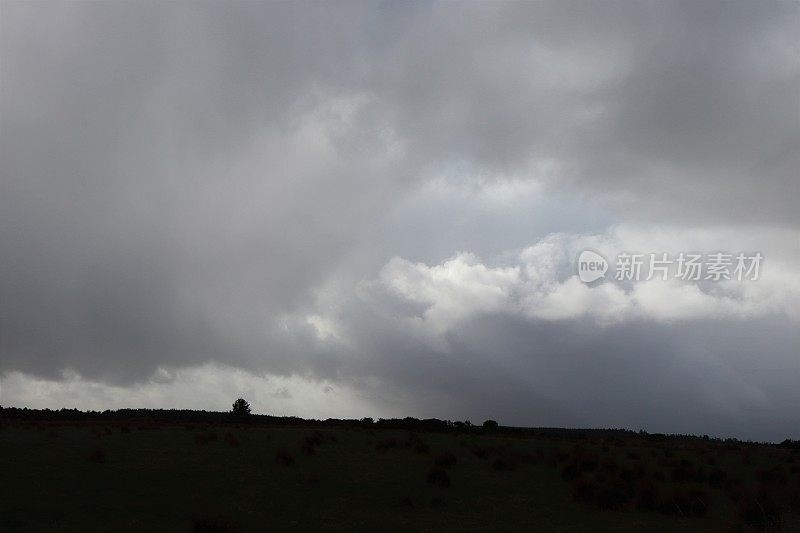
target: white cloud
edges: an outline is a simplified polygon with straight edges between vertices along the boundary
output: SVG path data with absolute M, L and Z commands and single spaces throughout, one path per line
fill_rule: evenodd
M 512 297 L 511 290 L 519 281 L 520 272 L 519 267 L 499 268 L 490 268 L 478 262 L 478 258 L 470 254 L 460 254 L 439 265 L 430 266 L 420 263 L 412 263 L 399 258 L 392 259 L 381 271 L 380 280 L 391 292 L 409 300 L 426 305 L 425 320 L 439 331 L 444 331 L 451 325 L 477 313 L 502 311 Z
M 641 319 L 662 322 L 714 318 L 752 318 L 778 313 L 797 319 L 800 285 L 791 267 L 800 257 L 796 248 L 780 246 L 792 240 L 774 239 L 770 244 L 758 239 L 758 232 L 715 230 L 690 231 L 678 228 L 653 228 L 646 230 L 618 225 L 602 235 L 553 234 L 516 254 L 516 263 L 490 267 L 472 254 L 461 253 L 439 264 L 428 265 L 396 258 L 388 262 L 381 271 L 378 284 L 396 296 L 423 306 L 422 314 L 409 317 L 409 321 L 423 326 L 430 334 L 442 335 L 460 323 L 478 314 L 507 313 L 535 319 L 552 320 L 589 319 L 603 325 Z M 713 252 L 732 245 L 731 252 L 752 251 L 756 242 L 768 248 L 760 279 L 701 283 L 674 279 L 639 281 L 626 286 L 615 281 L 611 270 L 605 282 L 591 286 L 581 283 L 574 274 L 574 261 L 581 249 L 597 249 L 609 259 L 624 251 L 636 250 L 644 252 L 677 254 L 680 250 Z

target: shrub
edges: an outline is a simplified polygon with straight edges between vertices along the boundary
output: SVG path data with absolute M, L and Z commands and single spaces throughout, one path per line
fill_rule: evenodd
M 304 442 L 301 446 L 301 452 L 306 455 L 312 455 L 316 454 L 314 446 L 310 445 Z
M 631 468 L 622 468 L 619 472 L 619 477 L 623 480 L 628 482 L 641 480 L 646 477 L 646 470 L 642 464 L 638 464 Z
M 288 452 L 284 450 L 277 450 L 275 458 L 277 464 L 286 467 L 290 466 L 294 464 L 294 459 L 292 455 Z
M 233 533 L 239 530 L 228 521 L 223 519 L 207 517 L 199 517 L 192 520 L 192 531 L 195 533 Z
M 577 464 L 573 462 L 565 466 L 562 470 L 561 474 L 563 480 L 567 481 L 571 481 L 577 478 L 580 474 Z
M 507 456 L 497 457 L 491 464 L 491 466 L 494 470 L 503 471 L 508 471 L 514 469 L 515 465 Z
M 489 431 L 489 432 L 497 430 L 499 426 L 497 422 L 493 420 L 487 420 L 483 422 L 482 427 L 485 431 Z
M 600 463 L 601 469 L 607 473 L 611 473 L 615 472 L 619 470 L 619 466 L 613 459 L 607 458 Z
M 538 464 L 539 460 L 536 453 L 527 453 L 523 452 L 518 454 L 520 462 L 531 464 Z
M 708 498 L 705 494 L 698 492 L 690 493 L 690 499 L 688 509 L 689 514 L 700 517 L 706 516 L 708 511 Z
M 580 478 L 575 482 L 572 493 L 575 500 L 584 503 L 588 503 L 592 502 L 595 496 L 596 488 L 596 484 L 586 479 Z
M 764 531 L 769 531 L 780 528 L 781 522 L 781 515 L 776 505 L 770 500 L 762 495 L 760 498 L 751 497 L 743 498 L 737 507 L 737 514 L 741 522 L 746 525 L 752 526 Z
M 196 444 L 200 445 L 204 445 L 210 442 L 218 440 L 218 436 L 215 431 L 203 431 L 194 435 L 194 439 Z
M 488 452 L 489 451 L 484 448 L 477 446 L 472 449 L 474 455 L 480 459 L 484 459 L 488 457 Z
M 664 472 L 659 469 L 655 469 L 650 472 L 650 476 L 653 480 L 658 482 L 662 482 L 666 481 L 666 476 Z
M 722 488 L 723 484 L 727 479 L 727 473 L 721 469 L 717 468 L 712 471 L 709 475 L 707 481 L 709 486 L 713 488 Z
M 306 436 L 301 445 L 301 450 L 303 454 L 310 455 L 314 455 L 317 447 L 321 446 L 324 442 L 322 433 L 317 432 L 314 434 Z
M 565 461 L 569 459 L 569 454 L 563 451 L 558 451 L 554 452 L 552 457 L 554 458 L 557 463 L 565 462 Z
M 434 461 L 436 466 L 438 467 L 447 469 L 453 466 L 457 463 L 457 457 L 450 450 L 445 450 L 436 457 Z
M 398 444 L 397 439 L 386 439 L 378 442 L 375 446 L 376 451 L 382 453 L 387 451 L 391 449 L 397 448 Z
M 304 442 L 309 446 L 313 447 L 323 445 L 323 438 L 321 434 L 317 433 L 306 437 Z
M 434 466 L 429 471 L 427 477 L 427 483 L 441 487 L 449 487 L 451 483 L 450 478 L 446 470 L 440 467 Z
M 763 469 L 758 472 L 758 476 L 759 480 L 763 483 L 777 483 L 784 484 L 787 482 L 787 478 L 782 467 L 776 466 L 771 469 Z
M 611 482 L 600 486 L 596 494 L 596 503 L 600 509 L 616 510 L 620 510 L 626 506 L 630 501 L 632 497 L 632 490 L 629 485 L 618 482 Z
M 662 499 L 658 489 L 654 484 L 647 484 L 639 487 L 636 497 L 636 507 L 641 510 L 653 511 L 658 509 L 662 504 Z
M 429 448 L 428 444 L 427 444 L 423 442 L 419 442 L 415 445 L 414 449 L 415 453 L 420 454 L 425 454 L 429 452 L 430 448 Z
M 582 472 L 592 472 L 596 470 L 598 465 L 598 461 L 596 457 L 592 456 L 587 456 L 589 457 L 584 457 L 578 460 L 578 469 Z
M 672 482 L 695 482 L 702 483 L 706 481 L 706 476 L 704 470 L 694 467 L 692 462 L 686 460 L 682 460 L 680 465 L 673 468 L 671 475 Z
M 88 457 L 90 461 L 97 463 L 104 463 L 106 459 L 106 455 L 104 451 L 99 448 L 95 448 L 90 452 Z
M 225 436 L 225 442 L 229 445 L 233 447 L 239 447 L 240 443 L 236 436 L 235 437 L 232 433 L 228 432 Z

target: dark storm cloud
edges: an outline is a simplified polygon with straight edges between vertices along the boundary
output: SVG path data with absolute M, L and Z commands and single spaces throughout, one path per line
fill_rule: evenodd
M 385 264 L 398 245 L 388 241 L 373 249 L 365 237 L 413 190 L 438 173 L 485 177 L 490 182 L 510 177 L 540 180 L 547 190 L 620 208 L 610 216 L 625 221 L 798 227 L 797 211 L 800 128 L 798 41 L 800 9 L 796 3 L 590 3 L 566 2 L 444 4 L 432 3 L 2 3 L 0 13 L 0 373 L 17 370 L 56 378 L 67 367 L 90 379 L 124 384 L 147 378 L 158 367 L 181 367 L 216 361 L 260 372 L 340 379 L 376 379 L 428 409 L 425 390 L 460 413 L 492 405 L 510 419 L 526 421 L 518 406 L 535 403 L 546 420 L 588 423 L 576 401 L 547 391 L 557 382 L 585 403 L 601 381 L 568 382 L 564 376 L 577 371 L 578 338 L 592 340 L 602 379 L 623 383 L 606 400 L 620 425 L 639 420 L 640 408 L 625 406 L 631 395 L 642 393 L 639 377 L 682 390 L 689 399 L 721 370 L 691 360 L 674 363 L 697 376 L 656 371 L 633 356 L 649 336 L 659 339 L 660 361 L 675 361 L 692 346 L 678 342 L 687 326 L 627 323 L 601 334 L 577 321 L 521 323 L 502 314 L 455 327 L 450 360 L 433 357 L 394 322 L 376 318 L 396 311 L 385 298 L 378 310 L 348 296 L 337 304 L 360 319 L 343 318 L 347 340 L 322 339 L 302 316 L 335 311 L 315 308 L 315 292 L 348 256 L 374 254 L 366 264 Z M 785 357 L 797 338 L 752 325 L 753 345 L 773 360 Z M 406 249 L 429 232 L 400 221 L 393 237 Z M 457 251 L 432 239 L 418 247 L 437 261 Z M 729 347 L 710 330 L 690 336 L 716 353 Z M 451 208 L 424 223 L 433 228 L 453 225 Z M 650 405 L 665 425 L 677 408 Z M 589 227 L 598 215 L 589 211 L 575 227 Z M 496 241 L 489 233 L 462 242 Z M 771 401 L 791 400 L 780 388 Z M 349 273 L 372 280 L 375 271 Z M 530 369 L 540 381 L 519 378 Z
M 420 416 L 436 416 L 444 411 L 454 418 L 478 420 L 497 418 L 507 424 L 580 427 L 625 427 L 656 432 L 679 432 L 774 440 L 797 436 L 800 419 L 791 406 L 800 401 L 795 385 L 798 370 L 796 358 L 800 337 L 794 323 L 784 319 L 698 320 L 691 323 L 667 324 L 644 321 L 602 327 L 590 321 L 539 322 L 505 315 L 478 315 L 447 333 L 452 349 L 444 352 L 402 336 L 387 317 L 369 307 L 349 316 L 352 333 L 364 351 L 363 359 L 340 378 L 345 382 L 368 375 L 383 376 L 382 387 L 400 397 L 411 397 Z
M 385 147 L 373 139 L 343 138 L 350 128 L 335 116 L 322 116 L 326 97 L 335 95 L 353 75 L 356 49 L 350 28 L 363 14 L 347 9 L 311 9 L 288 5 L 239 5 L 229 11 L 219 4 L 4 4 L 2 10 L 2 193 L 0 201 L 2 367 L 50 374 L 70 365 L 85 374 L 124 380 L 146 376 L 158 363 L 187 364 L 216 358 L 240 364 L 264 356 L 264 335 L 277 313 L 291 309 L 309 285 L 315 284 L 368 217 L 386 201 L 394 186 L 380 158 Z M 337 146 L 310 146 L 317 141 Z

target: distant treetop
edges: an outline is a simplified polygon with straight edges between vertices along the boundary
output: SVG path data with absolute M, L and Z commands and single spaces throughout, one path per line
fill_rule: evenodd
M 251 414 L 251 409 L 249 403 L 245 400 L 239 397 L 232 405 L 232 409 L 231 413 L 238 416 L 247 416 Z

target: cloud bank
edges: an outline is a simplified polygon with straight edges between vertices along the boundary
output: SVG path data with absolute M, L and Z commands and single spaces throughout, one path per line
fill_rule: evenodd
M 244 387 L 270 408 L 326 417 L 326 387 L 341 395 L 341 413 L 501 418 L 504 422 L 540 425 L 610 425 L 779 439 L 799 426 L 790 381 L 800 378 L 798 307 L 800 120 L 800 7 L 793 3 L 753 5 L 721 2 L 467 4 L 158 3 L 112 4 L 4 2 L 0 17 L 0 404 L 92 407 L 165 404 L 187 406 L 204 401 L 188 383 L 227 394 Z M 763 279 L 749 284 L 603 283 L 588 288 L 573 277 L 575 256 L 583 248 L 616 252 L 761 251 L 765 256 Z M 290 404 L 270 395 L 274 381 L 296 400 Z

